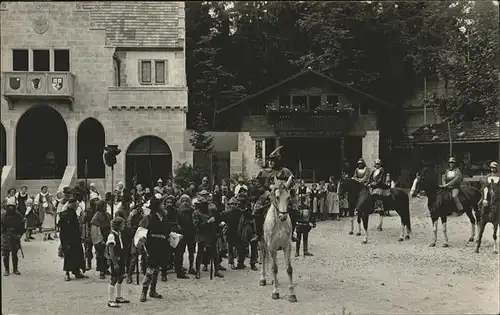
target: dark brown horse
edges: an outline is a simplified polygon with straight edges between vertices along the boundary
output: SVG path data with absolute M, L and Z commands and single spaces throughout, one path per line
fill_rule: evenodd
M 440 218 L 442 223 L 444 239 L 443 247 L 448 247 L 447 224 L 447 216 L 457 211 L 456 206 L 452 198 L 451 191 L 449 188 L 441 187 L 438 182 L 438 176 L 432 167 L 426 166 L 419 172 L 414 180 L 410 193 L 411 197 L 416 197 L 420 192 L 425 191 L 428 199 L 427 205 L 429 210 L 433 226 L 433 239 L 429 246 L 434 247 L 437 241 L 437 235 L 438 219 Z M 471 225 L 471 235 L 468 241 L 473 243 L 475 236 L 476 220 L 474 212 L 478 212 L 478 203 L 481 197 L 479 190 L 473 187 L 462 185 L 460 189 L 459 198 L 470 221 Z
M 362 241 L 363 244 L 366 244 L 368 240 L 368 227 L 369 215 L 374 212 L 374 200 L 368 188 L 363 184 L 355 180 L 348 178 L 340 181 L 339 186 L 339 195 L 342 197 L 347 197 L 348 201 L 350 207 L 354 207 L 354 212 L 357 213 L 358 231 L 357 236 L 361 236 L 361 223 L 362 221 L 365 232 L 365 236 Z M 409 207 L 409 196 L 401 188 L 390 188 L 390 195 L 385 200 L 385 207 L 388 209 L 394 209 L 400 217 L 401 223 L 401 234 L 398 240 L 410 239 L 411 229 L 411 223 Z M 351 228 L 349 235 L 353 235 L 353 225 L 354 217 L 351 220 Z M 382 230 L 381 223 L 379 225 L 379 230 Z
M 490 182 L 485 188 L 486 196 L 481 207 L 480 212 L 477 216 L 479 223 L 479 233 L 476 247 L 475 252 L 479 254 L 479 249 L 481 245 L 482 238 L 486 224 L 491 222 L 493 225 L 493 238 L 494 244 L 493 249 L 493 253 L 497 254 L 498 252 L 497 233 L 499 225 L 500 219 L 500 182 L 498 183 Z

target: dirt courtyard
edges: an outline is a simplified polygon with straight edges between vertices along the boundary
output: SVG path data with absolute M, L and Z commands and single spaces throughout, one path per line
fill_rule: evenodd
M 62 261 L 57 256 L 58 241 L 42 242 L 37 234 L 37 240 L 22 244 L 26 259 L 20 259 L 21 276 L 2 277 L 2 314 L 36 315 L 145 314 L 261 314 L 341 314 L 344 307 L 346 314 L 499 314 L 499 283 L 498 256 L 492 253 L 492 226 L 488 226 L 484 234 L 482 250 L 479 254 L 474 253 L 474 243 L 467 243 L 470 230 L 467 216 L 449 217 L 448 232 L 451 247 L 441 248 L 442 233 L 439 229 L 437 246 L 433 249 L 427 246 L 431 239 L 431 224 L 424 206 L 424 199 L 411 200 L 412 225 L 413 231 L 411 241 L 397 242 L 400 230 L 399 219 L 393 211 L 391 218 L 384 219 L 384 231 L 375 231 L 379 216 L 373 215 L 370 219 L 370 236 L 368 245 L 361 244 L 361 237 L 348 235 L 349 225 L 348 219 L 320 222 L 310 235 L 310 250 L 315 256 L 294 258 L 293 265 L 298 303 L 289 303 L 286 299 L 288 282 L 281 252 L 278 277 L 280 281 L 280 300 L 271 300 L 272 286 L 258 287 L 260 273 L 249 269 L 242 271 L 229 270 L 224 273 L 226 278 L 210 280 L 207 272 L 202 274 L 202 279 L 178 279 L 171 273 L 166 283 L 159 282 L 158 292 L 164 296 L 163 300 L 149 300 L 145 303 L 138 302 L 140 286 L 124 284 L 124 296 L 132 301 L 120 309 L 111 309 L 106 306 L 108 280 L 100 280 L 94 269 L 88 271 L 89 279 L 63 282 Z M 227 267 L 227 259 L 222 264 Z

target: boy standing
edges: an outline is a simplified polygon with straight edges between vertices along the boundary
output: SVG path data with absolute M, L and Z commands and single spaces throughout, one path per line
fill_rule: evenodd
M 126 303 L 130 302 L 121 296 L 122 291 L 122 285 L 125 275 L 125 252 L 123 245 L 121 232 L 123 229 L 126 221 L 120 217 L 115 217 L 111 223 L 111 231 L 107 238 L 106 247 L 106 255 L 108 259 L 111 271 L 111 276 L 108 290 L 109 298 L 107 305 L 109 307 L 116 308 L 121 307 L 117 304 Z

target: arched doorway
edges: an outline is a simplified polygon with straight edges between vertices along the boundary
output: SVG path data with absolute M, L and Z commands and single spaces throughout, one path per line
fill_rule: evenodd
M 85 178 L 85 161 L 87 161 L 87 178 L 105 178 L 105 168 L 102 155 L 104 150 L 105 142 L 105 133 L 104 128 L 100 122 L 93 118 L 87 118 L 79 125 L 77 136 L 77 178 Z
M 172 153 L 167 143 L 161 139 L 155 136 L 143 136 L 133 141 L 126 152 L 126 183 L 127 187 L 132 187 L 134 182 L 140 183 L 145 187 L 149 187 L 152 189 L 155 185 L 158 178 L 164 179 L 171 177 L 172 171 Z
M 6 165 L 6 150 L 7 152 L 6 143 L 6 131 L 3 125 L 3 124 L 0 123 L 0 168 L 4 168 L 2 167 Z
M 61 179 L 67 166 L 68 150 L 68 133 L 66 123 L 60 114 L 54 109 L 48 106 L 37 106 L 30 109 L 24 113 L 17 124 L 16 133 L 16 177 L 19 179 Z

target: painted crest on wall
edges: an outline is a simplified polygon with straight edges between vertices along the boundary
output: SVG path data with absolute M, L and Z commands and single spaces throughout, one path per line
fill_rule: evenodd
M 39 15 L 33 20 L 33 28 L 35 32 L 39 34 L 43 34 L 47 31 L 49 26 L 49 22 L 47 18 Z
M 41 79 L 37 78 L 35 78 L 31 80 L 33 88 L 35 89 L 39 89 L 41 85 Z
M 56 77 L 52 78 L 52 87 L 56 90 L 60 90 L 63 86 L 63 78 L 59 77 Z
M 9 85 L 12 90 L 17 90 L 21 87 L 20 86 L 21 81 L 19 77 L 11 77 L 9 81 Z

